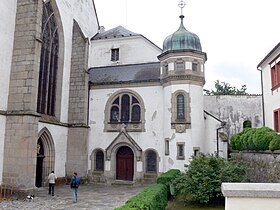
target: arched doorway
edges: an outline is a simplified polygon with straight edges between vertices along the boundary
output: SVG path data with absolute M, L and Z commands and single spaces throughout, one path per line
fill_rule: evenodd
M 38 187 L 46 186 L 47 182 L 47 177 L 49 173 L 53 170 L 54 170 L 54 164 L 55 156 L 54 145 L 50 132 L 45 127 L 39 134 L 39 138 L 37 142 L 37 156 L 36 171 L 35 186 Z
M 116 155 L 117 164 L 116 165 L 116 179 L 121 180 L 127 180 L 131 181 L 133 180 L 134 170 L 134 154 L 132 150 L 128 147 L 127 146 L 123 146 L 119 148 Z
M 43 161 L 45 157 L 44 153 L 44 149 L 43 144 L 41 138 L 40 138 L 37 143 L 37 155 L 36 172 L 36 181 L 35 186 L 38 187 L 42 187 L 43 177 L 42 178 L 43 172 Z

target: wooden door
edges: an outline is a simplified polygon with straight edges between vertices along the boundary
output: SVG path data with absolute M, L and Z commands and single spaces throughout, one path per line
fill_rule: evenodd
M 128 180 L 132 181 L 133 180 L 134 166 L 134 156 L 133 152 L 129 147 L 125 146 L 124 146 L 120 148 L 119 149 L 116 156 L 117 160 L 116 171 L 116 179 L 121 180 Z

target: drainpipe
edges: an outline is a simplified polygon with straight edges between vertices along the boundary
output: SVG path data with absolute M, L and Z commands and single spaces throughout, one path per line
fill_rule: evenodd
M 219 157 L 219 137 L 218 133 L 219 135 L 219 130 L 225 127 L 222 126 L 216 129 L 216 140 L 217 146 L 216 144 L 217 149 L 216 147 L 217 151 L 216 156 Z
M 259 65 L 257 68 L 258 71 L 259 69 L 261 76 L 261 86 L 262 100 L 262 104 L 263 118 L 263 127 L 265 127 L 265 114 L 264 101 L 263 86 L 263 76 L 262 72 L 263 74 L 262 69 Z

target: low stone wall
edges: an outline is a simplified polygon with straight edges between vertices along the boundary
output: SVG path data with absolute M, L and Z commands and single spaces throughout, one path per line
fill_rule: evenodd
M 280 182 L 280 150 L 272 152 L 271 151 L 257 152 L 231 152 L 230 155 L 233 159 L 240 161 L 244 161 L 248 166 L 247 175 L 249 179 L 248 181 L 250 182 L 261 183 L 273 183 Z
M 280 183 L 222 183 L 222 192 L 225 197 L 225 210 L 267 210 L 265 209 L 274 210 L 279 210 L 280 202 Z

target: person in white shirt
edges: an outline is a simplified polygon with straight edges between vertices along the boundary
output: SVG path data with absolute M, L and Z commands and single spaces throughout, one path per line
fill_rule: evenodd
M 52 172 L 48 175 L 49 187 L 49 194 L 53 194 L 51 195 L 54 196 L 54 191 L 55 181 L 57 178 L 55 174 L 54 175 L 54 171 L 50 171 Z

